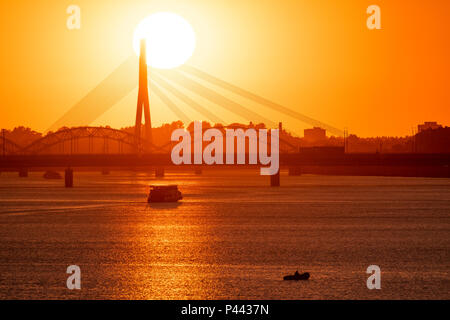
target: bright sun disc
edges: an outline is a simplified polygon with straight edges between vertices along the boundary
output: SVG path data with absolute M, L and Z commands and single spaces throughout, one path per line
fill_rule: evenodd
M 173 13 L 165 12 L 159 12 L 151 15 L 141 21 L 135 30 L 133 38 L 133 48 L 138 56 L 140 52 L 140 39 L 146 39 L 147 63 L 153 67 L 163 69 L 169 69 L 177 67 L 185 63 L 192 55 L 195 49 L 196 40 L 194 31 L 189 23 L 180 16 Z

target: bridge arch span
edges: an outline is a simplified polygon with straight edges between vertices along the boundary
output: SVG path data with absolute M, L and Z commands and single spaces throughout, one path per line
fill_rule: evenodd
M 88 141 L 87 147 L 84 145 L 84 153 L 92 153 L 94 146 L 94 139 L 103 139 L 103 153 L 109 153 L 109 146 L 108 141 L 116 141 L 118 144 L 118 153 L 122 153 L 121 148 L 122 145 L 128 146 L 128 149 L 139 152 L 143 152 L 146 145 L 149 148 L 158 149 L 143 139 L 139 139 L 136 144 L 135 135 L 128 132 L 108 127 L 97 127 L 85 126 L 81 127 L 65 128 L 49 134 L 35 141 L 29 145 L 21 149 L 21 153 L 26 154 L 40 154 L 51 151 L 52 147 L 59 145 L 62 145 L 62 150 L 64 154 L 64 145 L 69 141 L 70 153 L 78 153 L 78 142 L 82 139 L 87 139 Z M 97 150 L 99 145 L 97 141 Z M 55 153 L 54 149 L 51 153 Z
M 0 154 L 3 155 L 18 154 L 22 148 L 22 147 L 17 144 L 11 140 L 5 137 L 0 137 Z

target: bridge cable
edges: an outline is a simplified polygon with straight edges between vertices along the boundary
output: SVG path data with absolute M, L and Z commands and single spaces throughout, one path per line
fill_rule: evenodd
M 228 110 L 250 121 L 256 121 L 264 123 L 270 127 L 275 127 L 276 125 L 274 122 L 229 99 L 216 92 L 215 91 L 205 87 L 201 84 L 190 78 L 183 75 L 182 73 L 175 70 L 168 71 L 154 71 L 154 73 L 157 73 L 164 78 L 169 80 L 187 89 Z
M 160 98 L 163 103 L 165 103 L 176 116 L 187 125 L 191 122 L 191 120 L 182 110 L 178 108 L 174 102 L 162 91 L 154 81 L 150 81 L 150 89 Z
M 171 85 L 165 80 L 154 72 L 152 72 L 152 77 L 159 86 L 163 88 L 188 105 L 201 114 L 205 116 L 210 120 L 216 123 L 222 123 L 222 120 L 213 113 L 190 98 L 175 87 Z
M 232 84 L 217 78 L 192 66 L 184 65 L 179 69 L 183 72 L 192 76 L 195 76 L 203 80 L 227 90 L 235 93 L 243 97 L 253 101 L 277 111 L 290 116 L 305 123 L 321 127 L 327 130 L 332 133 L 342 136 L 343 135 L 343 131 L 334 127 L 309 117 L 278 104 Z

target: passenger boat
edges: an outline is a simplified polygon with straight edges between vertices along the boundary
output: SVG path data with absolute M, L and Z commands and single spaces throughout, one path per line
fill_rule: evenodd
M 176 185 L 169 185 L 165 186 L 150 186 L 150 192 L 148 198 L 148 203 L 167 202 L 176 202 L 182 199 L 182 195 L 180 191 L 178 190 L 178 186 Z

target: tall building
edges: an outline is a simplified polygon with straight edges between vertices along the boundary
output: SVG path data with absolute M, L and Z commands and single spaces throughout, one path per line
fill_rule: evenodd
M 422 124 L 418 125 L 418 131 L 419 133 L 426 130 L 433 129 L 431 130 L 442 128 L 442 125 L 440 125 L 436 122 L 424 122 L 424 124 Z
M 450 127 L 439 127 L 433 126 L 434 129 L 429 128 L 428 130 L 423 130 L 415 135 L 415 151 L 419 153 L 450 153 Z

